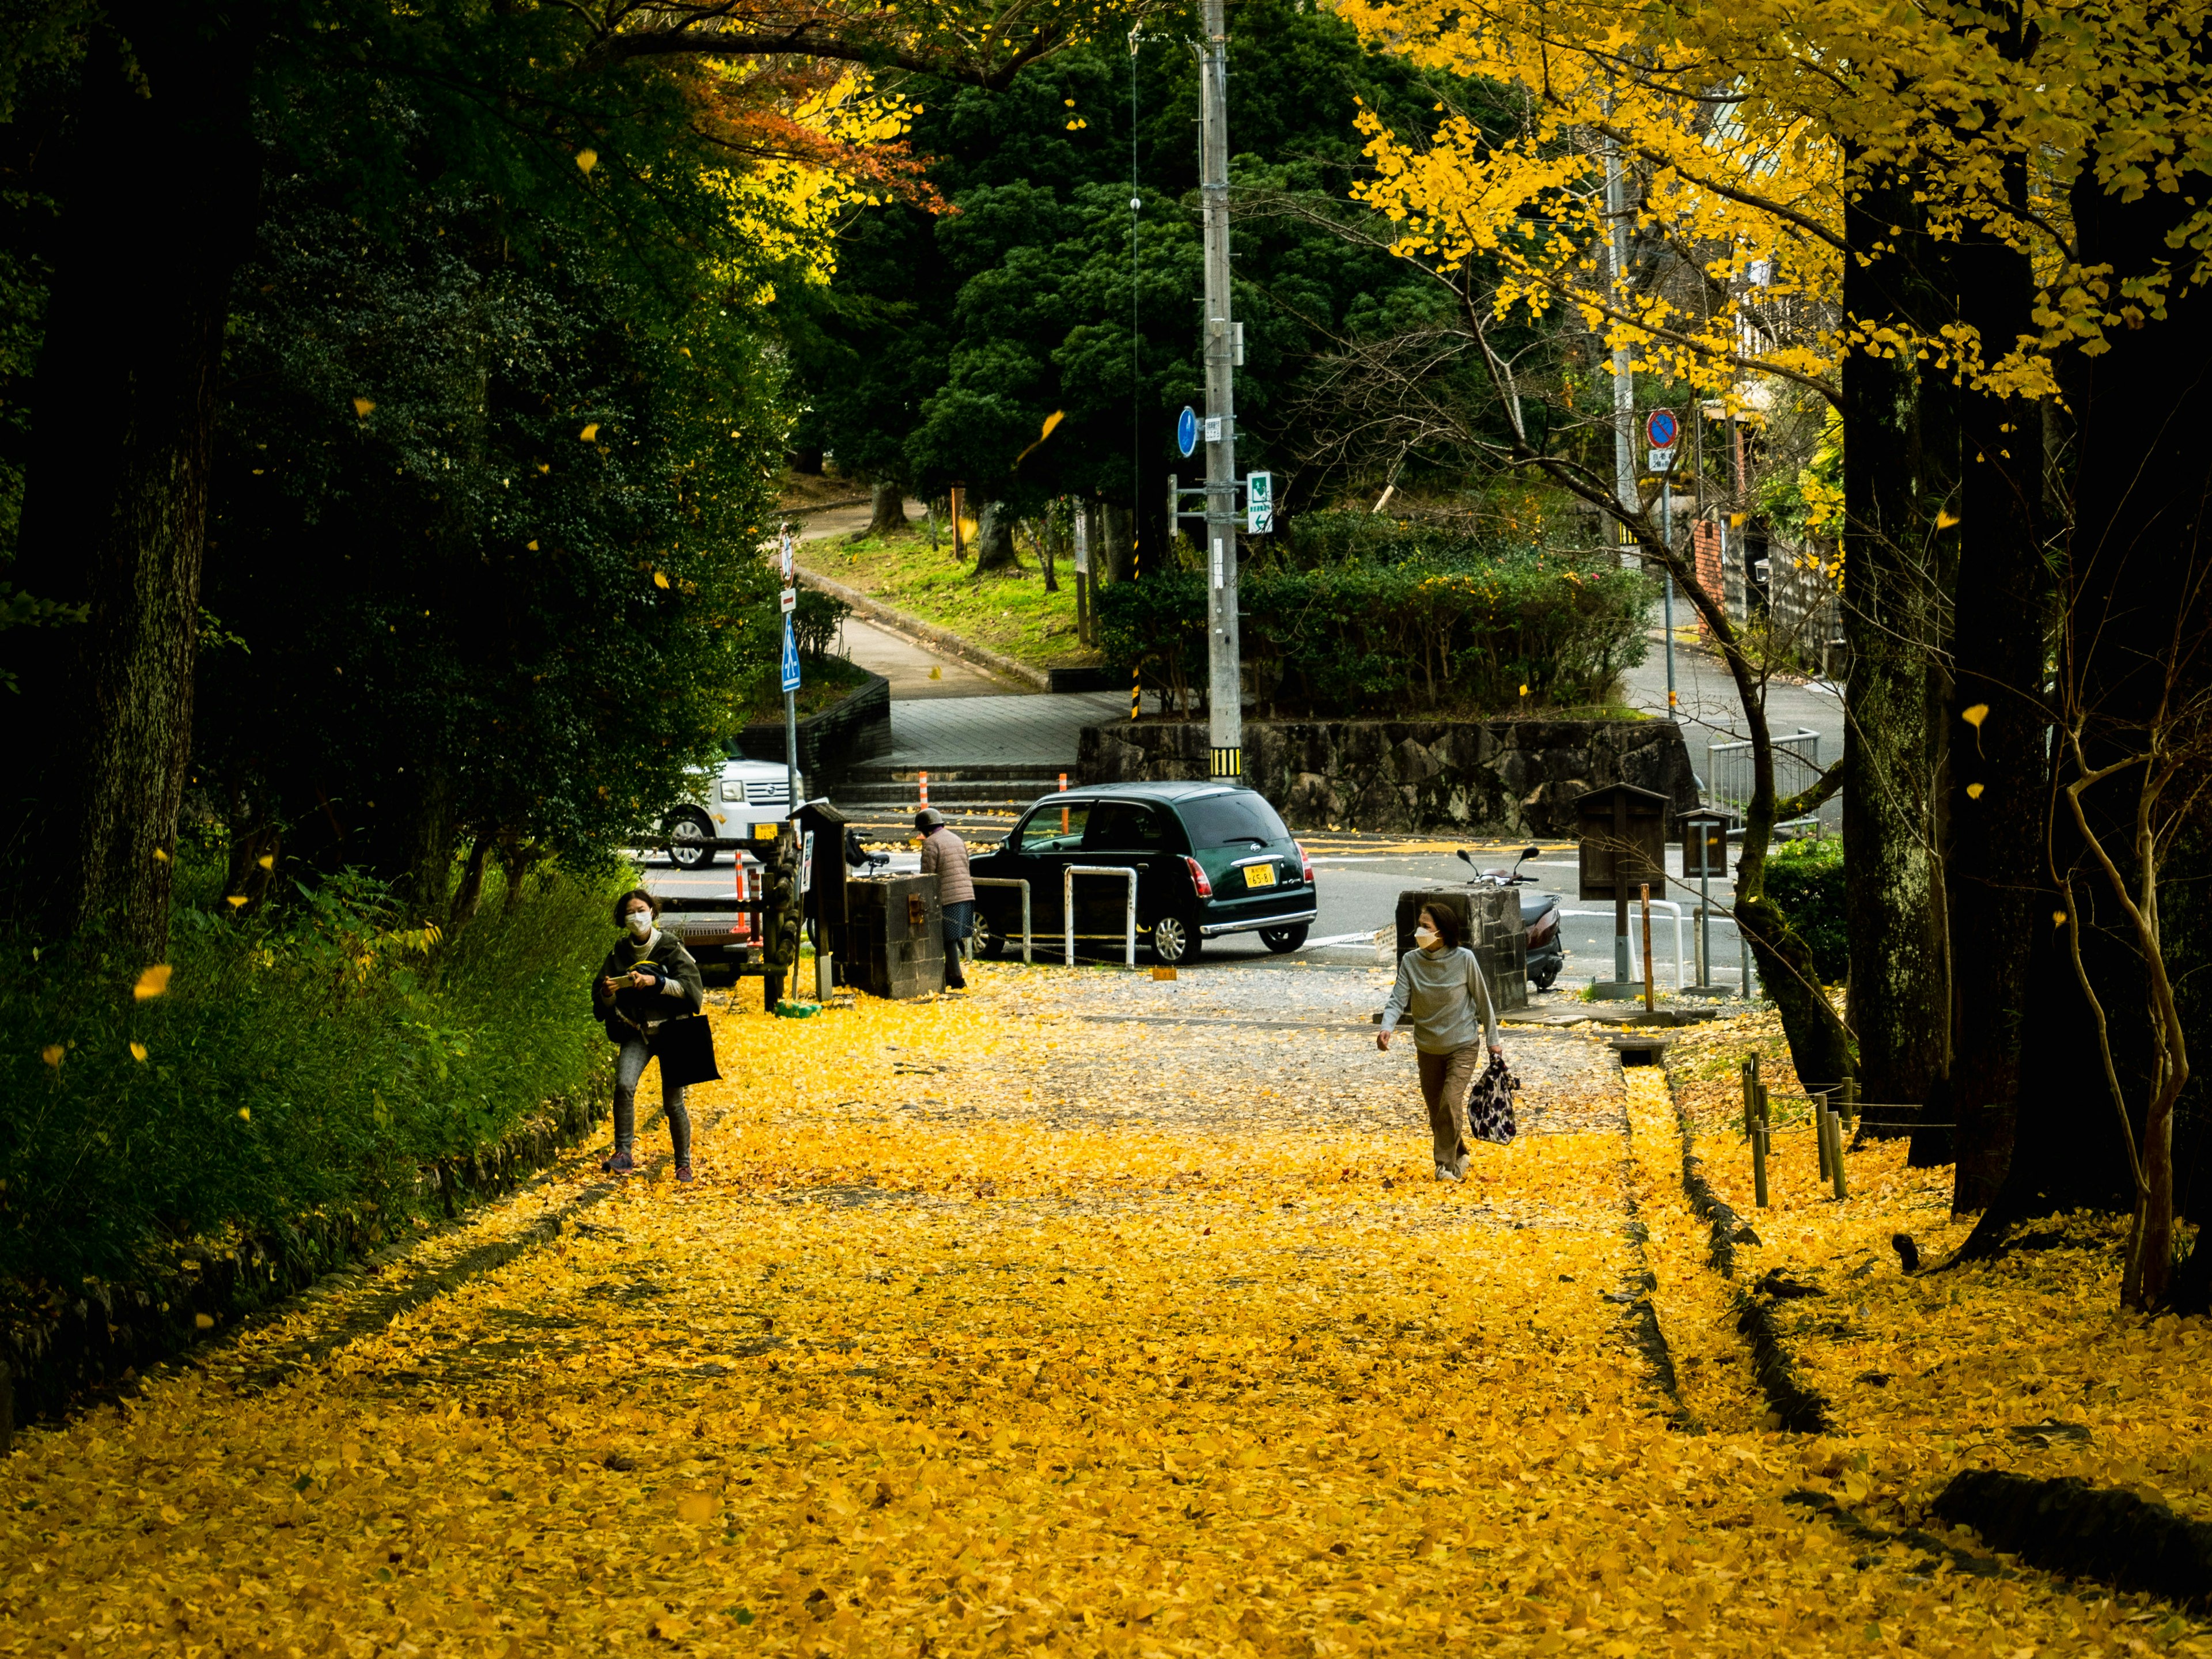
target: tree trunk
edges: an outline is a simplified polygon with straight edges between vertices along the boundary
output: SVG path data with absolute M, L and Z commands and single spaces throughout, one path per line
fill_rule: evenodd
M 1048 512 L 1041 521 L 1038 539 L 1038 551 L 1042 571 L 1044 589 L 1048 593 L 1059 592 L 1055 571 L 1057 538 L 1060 533 L 1057 512 Z
M 2066 538 L 2056 605 L 2069 630 L 2059 691 L 2087 714 L 2086 763 L 2095 769 L 2138 750 L 2163 703 L 2183 707 L 2211 668 L 2198 648 L 2177 667 L 2173 641 L 2199 648 L 2206 617 L 2176 615 L 2204 571 L 2203 504 L 2212 494 L 2212 459 L 2195 431 L 2212 349 L 2212 294 L 2194 287 L 2169 295 L 2166 317 L 2108 329 L 2104 353 L 2069 362 L 2064 395 L 2078 422 L 2074 524 Z M 1966 1249 L 1986 1249 L 2014 1219 L 2082 1207 L 2135 1210 L 2152 1227 L 2172 1206 L 2170 1187 L 2141 1207 L 2094 1034 L 2094 1013 L 2079 988 L 2064 933 L 2046 915 L 2034 920 L 2027 1029 L 2035 1046 L 2022 1070 L 2014 1152 L 2003 1187 Z M 2109 885 L 2063 809 L 2056 815 L 2048 845 L 2051 868 L 2071 880 L 2081 917 L 2077 948 L 2107 1021 L 2120 1095 L 2141 1148 L 2160 1133 L 2147 1112 L 2158 1093 L 2159 1063 L 2147 963 Z M 2086 164 L 2072 196 L 2083 262 L 2112 266 L 2113 284 L 2166 268 L 2172 255 L 2168 238 L 2212 183 L 2191 174 L 2174 194 L 2152 191 L 2130 203 L 2106 196 Z M 2140 768 L 2085 790 L 2083 813 L 2131 889 L 2141 890 L 2134 830 Z M 2079 773 L 2069 757 L 2056 769 L 2058 787 Z M 2165 1272 L 2146 1262 L 2146 1288 Z
M 2011 1159 L 2034 931 L 2053 908 L 2043 869 L 2050 726 L 2044 686 L 2051 627 L 2051 583 L 2045 543 L 2043 410 L 2037 405 L 1968 389 L 1962 393 L 1961 553 L 1954 607 L 1954 693 L 1949 711 L 1951 840 L 1947 860 L 1954 957 L 1949 1130 L 1916 1130 L 1910 1161 L 1920 1168 L 1954 1162 L 1954 1212 L 1981 1212 L 1995 1200 Z M 1968 237 L 1954 256 L 1964 314 L 1993 356 L 2033 328 L 2034 279 L 2027 257 L 1991 237 Z
M 872 484 L 872 518 L 866 528 L 860 535 L 864 538 L 882 538 L 902 532 L 907 526 L 904 505 L 905 493 L 902 484 L 896 481 L 878 480 Z
M 1139 573 L 1134 534 L 1134 517 L 1127 507 L 1109 503 L 1103 507 L 1103 542 L 1109 582 L 1116 583 L 1135 580 Z
M 1914 362 L 1851 350 L 1844 361 L 1845 534 L 1844 623 L 1850 653 L 1844 814 L 1850 1022 L 1857 1043 L 1860 1096 L 1869 1102 L 1927 1104 L 1948 1077 L 1949 983 L 1942 864 L 1944 614 L 1955 533 L 1936 524 L 1956 477 L 1955 407 L 1947 376 L 1921 376 Z M 1926 334 L 1950 312 L 1929 287 L 1929 273 L 1942 267 L 1926 238 L 1910 228 L 1917 215 L 1904 181 L 1868 181 L 1845 209 L 1853 247 L 1894 244 L 1894 251 L 1866 263 L 1845 260 L 1845 309 L 1856 317 L 1893 319 Z
M 119 0 L 90 37 L 78 100 L 44 342 L 33 392 L 33 426 L 16 570 L 32 592 L 89 608 L 87 625 L 39 630 L 28 644 L 17 776 L 27 787 L 21 857 L 9 871 L 15 914 L 64 935 L 106 916 L 131 954 L 152 961 L 166 955 L 176 822 L 189 759 L 198 617 L 222 334 L 232 276 L 250 241 L 260 166 L 247 124 L 255 25 L 217 22 L 200 7 Z M 111 28 L 131 44 L 133 63 L 127 71 Z
M 992 571 L 1020 568 L 1012 538 L 1013 514 L 1004 503 L 992 500 L 984 504 L 980 514 L 974 546 L 975 558 L 973 576 L 978 579 Z
M 495 841 L 491 834 L 479 833 L 475 838 L 459 883 L 452 897 L 446 932 L 449 937 L 459 934 L 477 914 L 482 900 L 487 862 Z

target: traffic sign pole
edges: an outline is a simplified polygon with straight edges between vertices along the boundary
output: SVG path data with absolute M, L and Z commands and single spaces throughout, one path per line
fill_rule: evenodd
M 1227 153 L 1225 16 L 1224 0 L 1204 0 L 1201 76 L 1200 169 L 1203 204 L 1206 468 L 1206 558 L 1208 602 L 1210 775 L 1214 778 L 1242 779 L 1242 677 L 1238 626 L 1234 377 L 1235 334 L 1231 313 Z

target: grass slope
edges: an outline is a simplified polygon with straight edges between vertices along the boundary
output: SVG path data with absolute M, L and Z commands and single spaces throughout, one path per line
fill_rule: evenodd
M 1101 657 L 1077 642 L 1073 565 L 1064 561 L 1057 567 L 1059 591 L 1047 592 L 1041 569 L 1025 555 L 1023 568 L 975 579 L 972 560 L 954 562 L 948 538 L 933 551 L 925 526 L 903 535 L 852 542 L 842 538 L 801 544 L 796 556 L 801 567 L 1036 668 L 1097 665 Z

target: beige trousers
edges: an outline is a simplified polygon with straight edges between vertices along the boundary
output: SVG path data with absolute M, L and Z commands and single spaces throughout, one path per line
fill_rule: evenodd
M 1432 1133 L 1434 1162 L 1463 1174 L 1468 1157 L 1466 1105 L 1474 1082 L 1480 1074 L 1485 1058 L 1485 1044 L 1479 1040 L 1447 1053 L 1417 1052 L 1418 1070 Z

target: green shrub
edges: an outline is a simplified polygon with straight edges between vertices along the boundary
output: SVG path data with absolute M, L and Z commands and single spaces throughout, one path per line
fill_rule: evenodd
M 1780 843 L 1771 851 L 1765 868 L 1765 890 L 1811 950 L 1817 972 L 1825 983 L 1840 983 L 1848 971 L 1844 867 L 1839 839 L 1806 840 Z
M 1280 546 L 1262 546 L 1240 574 L 1241 645 L 1258 703 L 1275 713 L 1326 717 L 1507 713 L 1605 702 L 1621 670 L 1642 660 L 1653 579 L 1606 560 L 1542 547 L 1499 544 L 1459 532 L 1400 525 L 1363 514 L 1305 514 Z M 1102 653 L 1117 672 L 1140 667 L 1153 684 L 1178 693 L 1203 684 L 1206 653 L 1205 577 L 1179 569 L 1104 588 L 1098 595 Z
M 224 1240 L 295 1237 L 312 1221 L 368 1234 L 411 1208 L 421 1168 L 485 1149 L 535 1115 L 548 1099 L 584 1096 L 611 1051 L 588 1014 L 587 981 L 611 935 L 611 885 L 557 874 L 538 877 L 511 907 L 495 881 L 480 915 L 449 942 L 400 930 L 386 890 L 361 877 L 331 878 L 263 918 L 234 919 L 222 902 L 220 858 L 182 857 L 167 992 L 142 1000 L 133 994 L 142 964 L 90 937 L 46 951 L 32 939 L 10 938 L 0 989 L 0 1088 L 9 1105 L 0 1128 L 0 1279 L 15 1297 L 94 1279 L 130 1282 Z

